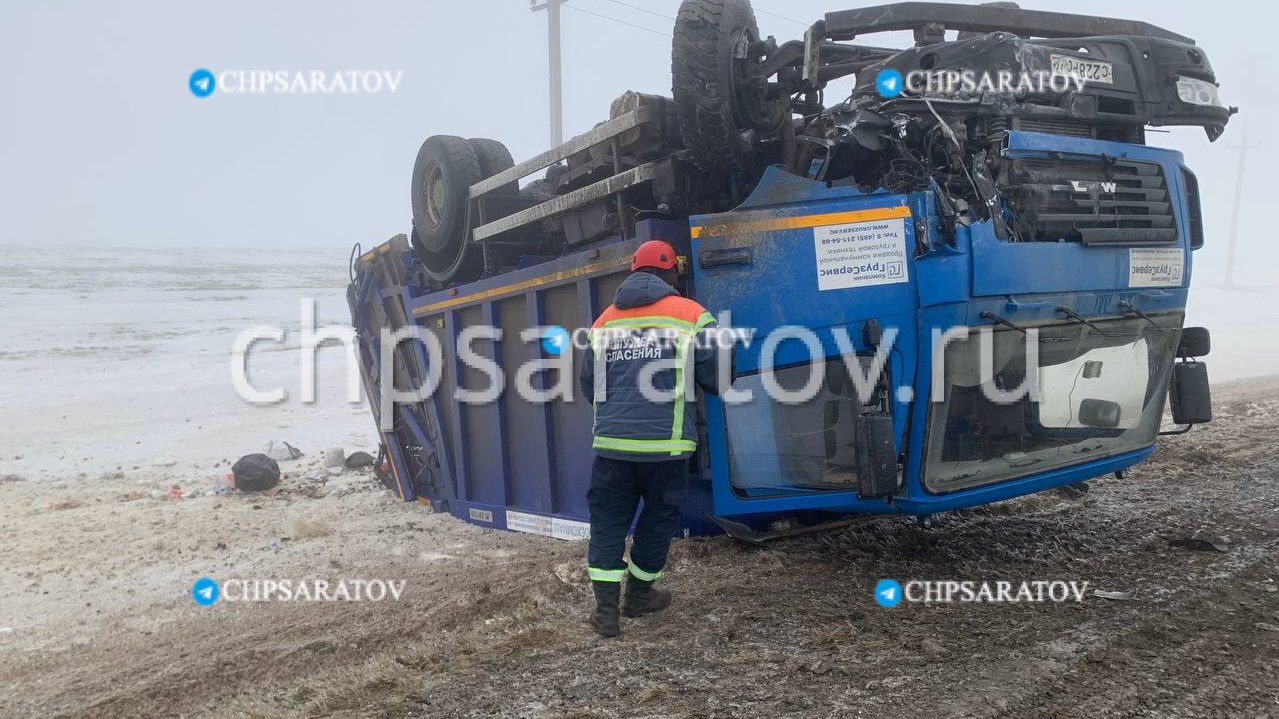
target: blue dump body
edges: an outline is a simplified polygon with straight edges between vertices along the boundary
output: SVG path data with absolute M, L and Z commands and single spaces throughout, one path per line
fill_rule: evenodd
M 519 364 L 538 359 L 554 367 L 533 379 L 548 386 L 567 381 L 575 398 L 580 351 L 556 359 L 536 339 L 521 341 L 519 331 L 547 326 L 586 327 L 609 302 L 635 247 L 651 237 L 669 240 L 691 257 L 690 295 L 730 326 L 751 329 L 755 341 L 737 350 L 734 389 L 755 389 L 756 399 L 736 405 L 708 396 L 700 404 L 706 437 L 689 465 L 691 482 L 683 523 L 694 534 L 713 530 L 712 516 L 760 526 L 781 517 L 828 518 L 846 514 L 928 514 L 998 501 L 1112 473 L 1140 462 L 1154 451 L 1186 304 L 1192 249 L 1203 241 L 1180 152 L 1143 146 L 1012 131 L 1004 156 L 1062 161 L 1110 158 L 1133 164 L 1167 188 L 1176 240 L 1149 246 L 999 240 L 989 220 L 945 229 L 937 193 L 866 193 L 769 169 L 745 203 L 727 213 L 639 222 L 636 237 L 593 244 L 590 249 L 448 290 L 422 294 L 411 284 L 386 288 L 365 280 L 349 290 L 374 415 L 381 416 L 376 326 L 397 307 L 443 347 L 438 367 L 428 367 L 427 353 L 411 341 L 400 356 L 418 378 L 436 370 L 442 383 L 431 400 L 395 406 L 395 429 L 384 433 L 392 484 L 403 499 L 427 498 L 436 508 L 477 524 L 570 538 L 586 534 L 592 409 L 581 400 L 528 403 L 511 391 Z M 880 406 L 888 411 L 901 468 L 900 484 L 888 497 L 861 497 L 851 452 L 854 416 L 872 401 L 854 391 L 846 369 L 870 361 L 875 335 L 895 331 Z M 978 396 L 978 337 L 937 345 L 939 334 L 956 327 L 987 328 L 995 373 L 1028 375 L 1024 329 L 1038 328 L 1039 401 L 994 405 Z M 485 387 L 486 377 L 458 359 L 456 337 L 463 328 L 481 323 L 503 328 L 501 341 L 477 340 L 471 347 L 505 369 L 507 390 L 497 402 L 479 405 L 454 402 L 453 389 Z M 783 385 L 807 378 L 813 362 L 821 363 L 822 388 L 811 402 L 789 407 L 772 401 L 758 391 L 769 372 Z M 815 332 L 821 350 L 796 340 L 769 346 L 761 338 L 786 325 Z M 1117 404 L 1119 414 L 1101 430 L 1081 416 L 1090 399 Z M 362 262 L 410 262 L 410 254 L 392 243 L 363 255 Z M 765 350 L 776 350 L 771 370 Z

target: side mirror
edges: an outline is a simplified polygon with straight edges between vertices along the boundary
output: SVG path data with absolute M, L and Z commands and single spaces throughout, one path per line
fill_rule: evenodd
M 1210 390 L 1207 373 L 1206 364 L 1201 362 L 1179 362 L 1174 365 L 1169 391 L 1170 395 L 1171 412 L 1174 423 L 1181 425 L 1190 425 L 1210 422 L 1212 418 Z
M 1201 327 L 1185 327 L 1182 331 L 1177 352 L 1178 357 L 1185 357 L 1196 358 L 1208 355 L 1211 347 L 1210 334 L 1207 328 Z
M 1118 427 L 1121 417 L 1121 407 L 1117 402 L 1099 399 L 1088 398 L 1081 401 L 1078 411 L 1079 422 L 1085 426 L 1104 429 L 1112 429 Z
M 871 498 L 888 496 L 898 489 L 898 474 L 897 455 L 893 435 L 893 423 L 890 415 L 882 413 L 860 414 L 855 421 L 855 447 L 860 497 Z

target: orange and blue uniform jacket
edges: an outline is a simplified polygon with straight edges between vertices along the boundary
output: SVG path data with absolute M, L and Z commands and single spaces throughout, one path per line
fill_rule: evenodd
M 658 277 L 643 271 L 629 275 L 616 290 L 613 304 L 600 315 L 591 328 L 591 345 L 587 350 L 579 378 L 582 391 L 595 408 L 593 447 L 598 456 L 633 461 L 664 461 L 687 458 L 698 447 L 694 413 L 686 400 L 690 380 L 707 393 L 718 395 L 730 378 L 718 378 L 715 343 L 707 331 L 717 326 L 713 317 L 697 302 L 680 296 L 675 289 Z M 655 401 L 642 395 L 641 384 L 645 367 L 659 361 L 663 365 L 649 370 L 652 385 L 665 401 Z

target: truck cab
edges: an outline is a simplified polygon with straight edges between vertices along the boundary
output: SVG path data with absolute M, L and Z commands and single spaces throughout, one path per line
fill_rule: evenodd
M 1000 241 L 990 220 L 950 225 L 934 192 L 895 194 L 822 183 L 780 172 L 767 173 L 755 193 L 734 211 L 691 218 L 696 299 L 759 337 L 796 325 L 811 329 L 820 344 L 755 342 L 738 352 L 734 388 L 757 390 L 754 401 L 733 403 L 709 396 L 706 401 L 710 473 L 730 481 L 713 483 L 716 508 L 721 514 L 820 508 L 852 512 L 925 514 L 995 501 L 1124 470 L 1153 453 L 1179 348 L 1199 216 L 1190 174 L 1176 151 L 1027 132 L 1010 132 L 1003 160 L 1055 163 L 1063 177 L 1050 181 L 1086 204 L 1088 188 L 1074 186 L 1111 165 L 1121 198 L 1129 190 L 1156 190 L 1168 209 L 1170 233 L 1160 243 Z M 889 416 L 901 474 L 896 486 L 871 486 L 859 477 L 856 419 L 870 412 Z M 821 389 L 809 402 L 787 405 L 762 396 L 763 374 L 774 373 L 779 384 L 800 384 L 820 375 Z M 854 387 L 852 373 L 869 369 L 880 344 L 891 338 L 883 369 L 869 394 Z M 1002 402 L 1029 381 L 1038 390 Z

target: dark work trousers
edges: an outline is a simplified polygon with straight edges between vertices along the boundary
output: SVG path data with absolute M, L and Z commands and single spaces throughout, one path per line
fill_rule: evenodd
M 636 524 L 630 558 L 640 579 L 659 574 L 665 565 L 670 543 L 678 526 L 681 505 L 687 493 L 688 459 L 649 462 L 620 460 L 595 456 L 588 498 L 590 514 L 589 567 L 604 570 L 622 570 L 627 566 L 623 559 L 626 536 L 639 503 L 643 498 L 643 509 Z M 619 572 L 615 581 L 621 581 Z

